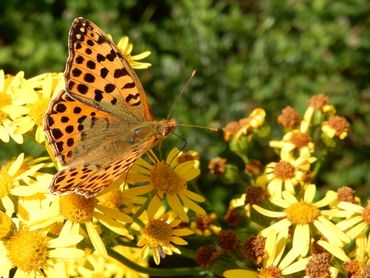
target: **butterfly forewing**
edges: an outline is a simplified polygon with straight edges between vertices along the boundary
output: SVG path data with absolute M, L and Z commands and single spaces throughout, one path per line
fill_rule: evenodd
M 70 30 L 69 39 L 69 56 L 65 73 L 67 90 L 72 96 L 81 101 L 105 111 L 126 117 L 134 117 L 138 120 L 152 120 L 152 115 L 144 91 L 140 82 L 128 63 L 124 58 L 115 44 L 105 35 L 103 31 L 90 21 L 82 18 L 77 18 L 74 21 Z

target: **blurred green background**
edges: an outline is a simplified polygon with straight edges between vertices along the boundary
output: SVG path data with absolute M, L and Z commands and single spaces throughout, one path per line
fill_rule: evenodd
M 134 44 L 134 54 L 150 49 L 152 54 L 147 60 L 153 67 L 137 72 L 149 96 L 156 119 L 165 117 L 194 68 L 198 73 L 172 114 L 181 123 L 222 127 L 228 122 L 246 116 L 254 107 L 261 106 L 266 109 L 268 122 L 272 124 L 275 138 L 280 138 L 282 130 L 277 127 L 276 117 L 286 105 L 291 105 L 302 113 L 306 107 L 306 100 L 314 94 L 323 93 L 330 97 L 331 104 L 335 105 L 339 115 L 345 116 L 351 125 L 350 137 L 331 153 L 319 178 L 320 185 L 335 189 L 341 186 L 352 186 L 360 196 L 369 196 L 370 180 L 370 137 L 369 133 L 370 111 L 370 9 L 368 0 L 347 0 L 341 1 L 319 0 L 308 1 L 300 0 L 283 1 L 223 0 L 141 1 L 137 0 L 113 1 L 40 0 L 36 1 L 7 0 L 0 2 L 0 67 L 7 73 L 15 74 L 21 70 L 25 71 L 26 78 L 45 72 L 60 72 L 64 70 L 67 54 L 67 38 L 70 25 L 75 17 L 82 16 L 91 20 L 112 36 L 116 43 L 122 35 L 128 35 Z M 209 159 L 219 155 L 231 157 L 222 135 L 196 129 L 178 128 L 176 132 L 187 140 L 187 148 L 198 150 L 201 155 L 205 173 Z M 220 211 L 225 204 L 229 189 L 220 186 L 218 179 L 205 175 L 201 180 L 203 190 L 212 189 L 211 201 L 218 201 Z M 2 144 L 1 160 L 25 148 L 28 153 L 34 152 L 33 147 Z M 168 147 L 174 145 L 181 147 L 183 142 L 173 135 L 164 145 Z M 262 153 L 267 144 L 261 144 Z

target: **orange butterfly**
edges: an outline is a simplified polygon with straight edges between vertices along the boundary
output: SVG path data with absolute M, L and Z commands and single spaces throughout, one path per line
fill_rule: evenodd
M 169 134 L 176 127 L 175 119 L 156 121 L 154 120 L 143 88 L 133 69 L 120 52 L 118 48 L 106 35 L 102 30 L 89 20 L 80 17 L 74 20 L 69 33 L 69 53 L 65 73 L 66 88 L 59 93 L 51 103 L 44 118 L 44 127 L 49 144 L 55 156 L 65 168 L 56 173 L 50 186 L 50 192 L 57 194 L 70 193 L 74 192 L 87 197 L 95 196 L 130 168 L 135 161 L 153 146 L 156 142 Z

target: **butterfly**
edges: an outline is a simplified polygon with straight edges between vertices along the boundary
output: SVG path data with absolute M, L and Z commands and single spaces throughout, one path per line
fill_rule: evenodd
M 44 117 L 44 128 L 49 146 L 58 160 L 65 168 L 56 173 L 50 185 L 50 192 L 57 195 L 75 193 L 91 198 L 103 190 L 124 173 L 128 171 L 135 161 L 151 148 L 158 141 L 165 137 L 177 126 L 174 119 L 155 121 L 148 103 L 145 92 L 133 69 L 117 47 L 105 33 L 90 20 L 79 17 L 73 21 L 69 34 L 69 56 L 66 64 L 65 75 L 65 88 L 52 100 Z

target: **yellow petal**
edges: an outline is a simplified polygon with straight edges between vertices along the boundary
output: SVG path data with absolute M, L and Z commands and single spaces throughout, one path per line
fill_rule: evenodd
M 86 254 L 85 253 L 83 250 L 75 248 L 58 248 L 54 250 L 50 250 L 48 254 L 50 258 L 69 259 L 73 259 L 82 257 Z
M 96 250 L 102 255 L 107 256 L 107 252 L 103 241 L 102 240 L 100 236 L 96 230 L 93 223 L 89 221 L 85 223 L 86 228 L 91 242 Z
M 70 235 L 66 237 L 59 237 L 48 241 L 48 247 L 51 248 L 55 248 L 66 247 L 70 246 L 75 245 L 81 241 L 82 239 L 83 241 L 83 236 L 81 235 Z
M 147 212 L 149 219 L 152 219 L 161 206 L 160 199 L 156 193 L 150 202 L 148 207 Z
M 326 241 L 320 240 L 317 243 L 333 255 L 344 262 L 349 261 L 350 259 L 341 248 Z
M 309 203 L 313 203 L 312 202 L 315 196 L 316 192 L 316 186 L 313 184 L 309 184 L 306 188 L 304 194 L 304 201 Z
M 266 216 L 275 218 L 286 217 L 286 212 L 280 212 L 268 210 L 257 205 L 253 205 L 252 207 L 260 213 Z
M 183 192 L 183 194 L 187 196 L 188 198 L 197 202 L 204 202 L 205 200 L 206 199 L 202 196 L 198 194 L 193 192 L 186 189 Z

